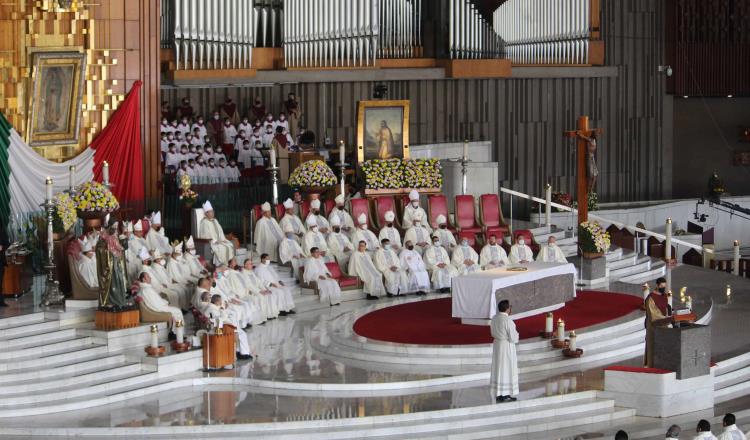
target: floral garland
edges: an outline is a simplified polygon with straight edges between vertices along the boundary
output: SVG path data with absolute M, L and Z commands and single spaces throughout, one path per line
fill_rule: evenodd
M 367 189 L 398 189 L 403 187 L 403 168 L 401 159 L 389 159 L 387 160 L 369 160 L 363 163 L 362 168 L 365 175 L 366 185 Z
M 365 175 L 366 188 L 375 190 L 380 189 L 390 189 L 413 188 L 419 189 L 430 188 L 441 188 L 443 180 L 441 162 L 437 159 L 415 159 L 411 160 L 390 159 L 386 160 L 369 160 L 363 163 L 362 168 Z
M 65 192 L 56 194 L 53 200 L 55 206 L 53 222 L 53 229 L 55 233 L 63 233 L 69 230 L 76 223 L 78 218 L 75 205 L 73 199 Z
M 413 160 L 403 160 L 404 187 L 409 188 L 442 188 L 442 167 L 439 159 L 415 159 Z
M 328 187 L 337 184 L 337 178 L 329 166 L 324 162 L 320 160 L 312 160 L 301 164 L 293 171 L 288 181 L 288 185 L 295 187 Z
M 578 229 L 580 246 L 583 252 L 592 253 L 603 253 L 608 251 L 611 245 L 610 234 L 605 230 L 601 226 L 598 222 L 589 220 L 580 224 Z
M 78 190 L 73 199 L 75 206 L 78 211 L 88 212 L 95 211 L 93 212 L 111 213 L 119 208 L 119 203 L 116 198 L 103 184 L 96 182 L 86 182 L 78 188 Z

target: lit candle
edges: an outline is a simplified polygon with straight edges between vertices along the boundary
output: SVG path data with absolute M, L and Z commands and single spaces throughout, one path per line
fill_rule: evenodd
M 570 331 L 569 336 L 569 350 L 574 352 L 577 350 L 577 346 L 576 339 L 577 339 L 575 331 Z
M 270 150 L 270 163 L 269 167 L 271 168 L 275 168 L 276 162 L 276 153 L 275 148 L 271 147 Z
M 564 342 L 565 338 L 565 324 L 563 320 L 559 318 L 558 323 L 557 336 L 557 340 L 560 342 Z
M 184 340 L 184 327 L 183 322 L 184 321 L 180 320 L 175 323 L 176 342 L 179 344 L 183 344 Z
M 74 166 L 70 166 L 69 169 L 69 188 L 72 192 L 72 190 L 75 186 L 75 181 L 76 167 Z
M 546 314 L 545 333 L 550 334 L 553 332 L 553 325 L 554 321 L 553 319 L 553 315 L 550 311 Z
M 649 295 L 650 293 L 650 286 L 646 283 L 645 282 L 642 286 L 642 293 L 644 301 Z
M 46 199 L 47 201 L 51 201 L 53 197 L 53 182 L 52 178 L 48 176 L 46 179 Z
M 672 291 L 669 291 L 667 294 L 667 302 L 670 308 L 674 307 L 673 306 L 673 296 Z
M 103 182 L 105 185 L 109 184 L 109 165 L 107 161 L 104 161 L 103 164 Z
M 464 141 L 463 150 L 463 158 L 464 160 L 468 160 L 469 154 L 469 141 L 467 140 Z
M 151 348 L 157 349 L 159 347 L 158 334 L 158 325 L 154 323 L 151 327 L 151 340 L 150 344 Z
M 345 162 L 345 156 L 346 150 L 345 145 L 343 140 L 340 140 L 339 147 L 339 163 L 343 165 Z

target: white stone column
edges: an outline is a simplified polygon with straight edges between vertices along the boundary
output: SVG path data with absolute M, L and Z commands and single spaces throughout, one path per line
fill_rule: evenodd
M 550 184 L 545 184 L 545 222 L 547 226 L 549 232 L 551 232 L 551 202 L 552 190 Z

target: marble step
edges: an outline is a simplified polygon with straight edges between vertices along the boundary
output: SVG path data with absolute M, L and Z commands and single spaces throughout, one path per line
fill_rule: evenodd
M 102 351 L 101 347 L 97 347 L 97 350 L 90 350 L 85 353 L 79 353 L 75 356 L 71 357 L 67 357 L 56 362 L 47 362 L 41 366 L 45 368 L 7 372 L 0 374 L 0 386 L 4 386 L 11 383 L 23 384 L 24 382 L 33 383 L 48 380 L 60 380 L 66 377 L 93 371 L 123 363 L 127 360 L 123 354 L 110 355 L 106 349 Z
M 635 263 L 631 264 L 615 269 L 609 271 L 609 277 L 610 281 L 615 281 L 633 274 L 642 273 L 650 270 L 651 266 L 651 259 L 648 257 L 643 257 L 636 260 Z
M 616 260 L 608 261 L 607 267 L 610 271 L 634 265 L 639 261 L 638 255 L 629 250 L 627 254 L 623 254 L 622 258 Z
M 743 354 L 727 359 L 717 362 L 715 373 L 717 377 L 732 371 L 743 368 L 750 365 L 750 352 L 748 352 Z
M 98 381 L 105 381 L 114 380 L 130 374 L 143 372 L 140 362 L 131 362 L 123 360 L 116 362 L 110 362 L 107 358 L 90 367 L 79 370 L 70 374 L 62 374 L 44 378 L 44 380 L 40 380 L 18 381 L 11 384 L 6 384 L 0 387 L 0 397 L 11 396 L 19 394 L 61 389 L 72 386 L 81 386 L 94 383 Z
M 26 360 L 31 360 L 73 349 L 78 349 L 88 347 L 93 345 L 93 338 L 86 336 L 77 336 L 73 335 L 72 337 L 65 336 L 61 337 L 52 337 L 47 341 L 42 341 L 36 340 L 25 345 L 20 345 L 12 348 L 7 351 L 0 352 L 0 364 L 4 361 L 11 361 L 18 362 Z
M 34 332 L 24 335 L 17 335 L 0 341 L 0 351 L 11 350 L 15 351 L 40 345 L 63 340 L 73 340 L 76 336 L 76 329 L 71 328 L 65 329 L 57 329 L 50 331 L 42 331 Z
M 605 255 L 605 260 L 606 258 L 607 262 L 616 261 L 623 258 L 624 254 L 624 250 L 621 248 L 611 248 Z
M 19 327 L 32 324 L 43 322 L 45 319 L 45 312 L 38 312 L 6 318 L 0 319 L 0 336 L 4 336 L 4 331 L 15 327 Z
M 619 281 L 624 283 L 631 284 L 641 284 L 645 282 L 651 281 L 657 278 L 666 274 L 666 264 L 662 261 L 653 261 L 651 266 L 650 266 L 649 270 L 639 273 L 634 274 L 620 278 Z
M 41 320 L 16 326 L 0 329 L 0 338 L 1 340 L 43 332 L 56 330 L 60 328 L 60 322 L 56 320 L 45 320 Z
M 727 372 L 719 375 L 715 375 L 714 384 L 714 389 L 718 391 L 719 390 L 742 383 L 743 382 L 750 380 L 750 366 L 742 368 L 736 369 L 730 372 Z
M 87 356 L 106 355 L 109 349 L 106 346 L 90 344 L 73 348 L 66 347 L 56 352 L 47 352 L 44 356 L 25 359 L 14 359 L 12 362 L 0 363 L 0 373 L 17 371 L 27 369 L 46 369 L 55 367 L 61 364 L 65 364 L 76 363 L 77 360 Z M 0 374 L 0 380 L 2 380 L 2 374 Z

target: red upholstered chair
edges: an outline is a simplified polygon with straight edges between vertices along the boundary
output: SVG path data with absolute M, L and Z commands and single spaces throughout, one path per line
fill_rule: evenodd
M 150 221 L 145 218 L 142 219 L 143 233 L 144 238 L 148 232 L 150 228 Z
M 338 262 L 327 262 L 325 264 L 331 274 L 331 277 L 335 279 L 338 282 L 339 286 L 342 290 L 355 290 L 361 288 L 361 283 L 359 278 L 355 276 L 351 276 L 347 275 L 342 272 Z
M 477 236 L 474 232 L 468 231 L 460 231 L 457 235 L 457 243 L 460 245 L 465 238 L 468 242 L 469 246 L 471 246 L 477 253 L 481 253 L 481 246 L 476 237 Z
M 326 199 L 323 203 L 324 213 L 326 216 L 330 215 L 330 214 L 336 205 L 336 204 L 335 200 L 330 199 Z
M 285 209 L 283 205 L 283 203 L 280 203 L 275 206 L 275 216 L 277 220 L 281 220 L 283 217 L 285 213 Z
M 310 212 L 310 203 L 312 203 L 308 200 L 303 200 L 301 206 L 300 212 L 302 221 L 304 223 L 307 217 Z
M 365 214 L 367 221 L 368 227 L 373 230 L 373 223 L 371 220 L 370 216 L 369 201 L 366 199 L 351 199 L 351 215 L 353 219 L 356 228 L 359 226 L 358 219 L 361 214 Z
M 530 230 L 524 230 L 517 230 L 513 231 L 513 244 L 515 244 L 519 236 L 523 236 L 525 240 L 527 245 L 531 248 L 535 256 L 537 255 L 540 249 L 540 245 L 536 242 L 533 235 Z
M 261 218 L 263 214 L 261 205 L 253 205 L 252 208 L 251 207 L 254 217 L 251 227 L 254 230 L 256 222 Z
M 375 213 L 376 215 L 375 219 L 377 224 L 375 226 L 379 229 L 384 227 L 386 223 L 385 218 L 385 213 L 392 210 L 396 217 L 394 224 L 398 230 L 400 228 L 400 224 L 397 213 L 396 206 L 393 196 L 380 196 L 373 199 Z
M 497 194 L 482 194 L 479 200 L 480 222 L 485 232 L 496 233 L 500 231 L 505 234 L 509 233 L 509 226 L 504 222 L 504 218 L 501 207 L 500 200 Z
M 397 206 L 398 210 L 399 211 L 395 212 L 398 219 L 403 219 L 405 208 L 410 202 L 408 194 L 404 195 L 401 195 L 403 196 L 397 198 Z
M 437 194 L 428 196 L 428 205 L 427 210 L 430 226 L 434 229 L 438 228 L 437 217 L 441 215 L 445 216 L 448 222 L 448 229 L 455 234 L 456 230 L 454 226 L 450 223 L 450 219 L 446 195 L 441 194 Z
M 455 211 L 456 227 L 458 231 L 472 232 L 478 234 L 482 232 L 482 228 L 476 221 L 474 203 L 474 198 L 470 195 L 457 195 L 455 198 Z

